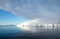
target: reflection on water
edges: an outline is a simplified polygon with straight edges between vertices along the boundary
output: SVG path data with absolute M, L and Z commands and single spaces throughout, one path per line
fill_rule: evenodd
M 20 26 L 21 27 L 11 26 L 0 26 L 0 37 L 5 36 L 10 36 L 17 35 L 21 35 L 21 33 L 38 33 L 48 35 L 53 35 L 53 34 L 55 35 L 59 35 L 60 33 L 60 26 L 53 26 L 55 27 L 51 26 L 39 26 L 33 27 L 35 26 L 29 27 L 31 26 L 26 27 Z
M 17 26 L 18 29 L 22 29 L 23 31 L 31 33 L 37 33 L 46 32 L 50 32 L 50 33 L 59 31 L 60 30 L 60 26 L 54 26 L 48 25 L 50 26 Z
M 31 33 L 33 34 L 27 34 L 29 35 L 33 36 L 31 37 L 36 36 L 36 38 L 39 38 L 46 39 L 44 38 L 48 39 L 46 38 L 53 39 L 60 39 L 60 26 L 17 26 L 18 29 L 21 29 L 26 32 Z

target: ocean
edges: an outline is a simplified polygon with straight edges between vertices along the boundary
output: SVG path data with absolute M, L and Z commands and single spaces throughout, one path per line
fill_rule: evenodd
M 60 27 L 49 27 L 51 28 L 47 27 L 48 28 L 44 27 L 39 27 L 41 28 L 37 27 L 35 28 L 37 28 L 37 32 L 34 33 L 25 31 L 22 30 L 17 28 L 18 27 L 14 26 L 10 25 L 12 26 L 8 25 L 6 26 L 0 26 L 0 38 L 7 37 L 12 37 L 16 38 L 13 36 L 18 36 L 20 39 L 20 36 L 25 36 L 28 38 L 28 37 L 33 38 L 37 38 L 35 39 L 39 38 L 46 39 L 44 38 L 48 39 L 46 38 L 50 39 L 48 38 L 55 39 L 60 39 Z M 23 38 L 25 37 L 21 37 Z
M 19 29 L 15 26 L 10 25 L 12 26 L 9 25 L 5 26 L 7 25 L 3 26 L 0 26 L 0 37 L 2 37 L 13 36 L 19 35 L 21 33 L 25 33 L 23 31 Z

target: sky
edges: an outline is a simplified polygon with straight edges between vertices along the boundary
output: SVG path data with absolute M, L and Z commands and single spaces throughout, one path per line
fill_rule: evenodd
M 0 14 L 4 15 L 1 12 L 6 13 L 8 17 L 9 14 L 13 14 L 11 17 L 13 17 L 13 18 L 11 18 L 11 19 L 13 19 L 12 21 L 12 23 L 15 23 L 18 22 L 19 23 L 21 21 L 23 22 L 22 19 L 24 19 L 24 22 L 26 19 L 28 20 L 29 19 L 29 20 L 33 20 L 33 19 L 40 19 L 41 20 L 41 19 L 44 20 L 44 21 L 41 22 L 44 22 L 45 21 L 45 22 L 47 22 L 47 23 L 58 23 L 60 18 L 60 0 L 0 0 L 0 9 L 2 9 L 2 10 L 0 10 Z M 4 18 L 5 16 L 3 17 L 4 19 L 1 19 L 2 17 L 0 17 L 1 20 L 2 20 L 0 23 L 0 24 L 2 23 L 3 24 L 6 23 L 6 18 Z M 3 22 L 3 20 L 5 19 L 5 21 Z M 16 21 L 16 19 L 20 21 Z M 11 21 L 8 21 L 9 22 L 8 25 Z M 9 12 L 9 14 L 7 12 Z M 15 20 L 14 22 L 13 20 Z M 3 12 L 6 11 L 6 12 Z M 3 10 L 5 10 L 3 11 Z M 21 17 L 19 18 L 19 17 Z M 10 17 L 10 16 L 9 16 Z M 9 18 L 10 19 L 10 18 Z M 14 19 L 13 18 L 14 18 Z
M 25 19 L 21 17 L 16 16 L 10 12 L 2 10 L 0 10 L 0 25 L 15 25 L 23 22 L 27 20 L 28 19 Z

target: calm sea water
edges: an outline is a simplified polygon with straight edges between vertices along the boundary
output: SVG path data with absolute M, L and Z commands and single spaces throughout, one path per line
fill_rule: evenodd
M 14 36 L 23 35 L 25 33 L 29 33 L 22 30 L 20 29 L 19 29 L 15 26 L 0 26 L 0 37 L 1 37 Z M 37 33 L 36 31 L 37 35 L 39 35 L 44 36 L 49 36 L 56 37 L 60 37 L 60 27 L 36 27 Z M 32 35 L 36 35 L 36 34 L 33 33 Z M 32 30 L 34 31 L 33 28 Z M 30 31 L 30 33 L 31 33 L 31 32 Z M 39 33 L 40 34 L 38 34 L 38 33 Z M 29 34 L 29 35 L 30 35 L 31 34 Z
M 4 37 L 11 36 L 20 35 L 18 34 L 23 33 L 25 32 L 19 29 L 15 26 L 9 26 L 11 25 L 7 26 L 0 26 L 0 37 Z

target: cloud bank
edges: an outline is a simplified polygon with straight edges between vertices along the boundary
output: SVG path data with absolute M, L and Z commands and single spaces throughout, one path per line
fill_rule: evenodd
M 35 19 L 34 20 L 30 20 L 22 23 L 21 24 L 17 24 L 17 28 L 20 29 L 22 29 L 24 31 L 35 32 L 33 33 L 37 32 L 39 32 L 37 31 L 41 29 L 39 28 L 38 24 L 42 24 L 45 22 L 42 23 L 41 20 Z M 38 27 L 37 28 L 37 26 L 38 26 Z
M 60 27 L 60 25 L 56 24 L 55 23 L 53 28 L 53 24 L 48 23 L 48 25 L 46 20 L 46 22 L 41 20 L 36 19 L 32 19 L 34 20 L 30 20 L 22 23 L 21 24 L 17 24 L 16 26 L 17 28 L 22 30 L 25 31 L 29 32 L 29 33 L 33 32 L 31 33 L 40 33 L 41 30 L 43 33 L 43 29 L 45 32 L 46 28 L 47 30 L 60 28 L 59 25 Z M 58 27 L 57 28 L 57 26 L 58 26 Z
M 1 9 L 12 12 L 14 14 L 18 16 L 23 17 L 29 19 L 38 19 L 36 18 L 42 19 L 46 21 L 47 19 L 48 23 L 50 21 L 52 23 L 58 23 L 58 22 L 60 18 L 60 0 L 0 0 L 0 9 Z

